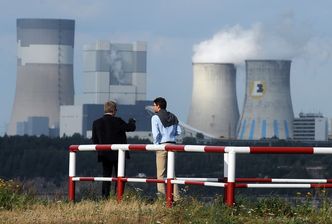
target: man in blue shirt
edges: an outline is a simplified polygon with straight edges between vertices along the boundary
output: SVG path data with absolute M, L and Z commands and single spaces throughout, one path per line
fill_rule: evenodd
M 177 117 L 171 113 L 166 110 L 167 104 L 166 100 L 161 97 L 157 97 L 153 102 L 153 110 L 155 113 L 151 119 L 152 132 L 153 136 L 153 144 L 175 144 L 177 135 L 181 134 L 181 129 L 178 123 L 179 123 Z M 156 154 L 157 178 L 160 179 L 164 179 L 166 172 L 167 155 L 167 151 L 157 151 Z M 158 193 L 165 195 L 165 184 L 158 183 L 157 186 Z M 175 200 L 179 199 L 179 192 L 176 184 L 174 187 L 174 198 Z

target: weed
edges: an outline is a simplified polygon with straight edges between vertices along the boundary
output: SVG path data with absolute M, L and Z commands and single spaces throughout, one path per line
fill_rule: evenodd
M 14 208 L 21 208 L 26 206 L 33 199 L 31 195 L 25 194 L 22 193 L 22 185 L 18 182 L 11 180 L 6 181 L 2 179 L 0 179 L 0 210 L 4 209 L 6 210 L 10 210 Z

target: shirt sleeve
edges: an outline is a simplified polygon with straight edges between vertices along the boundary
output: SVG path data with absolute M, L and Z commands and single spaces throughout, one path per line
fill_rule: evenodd
M 136 126 L 135 122 L 130 122 L 126 123 L 123 119 L 119 118 L 120 126 L 121 126 L 121 130 L 125 131 L 126 132 L 132 132 L 136 130 Z
M 176 135 L 180 135 L 182 133 L 182 129 L 181 129 L 180 125 L 177 125 L 177 131 Z
M 99 144 L 98 136 L 97 135 L 96 122 L 93 122 L 92 133 L 92 140 L 93 144 Z
M 160 144 L 161 136 L 161 135 L 158 125 L 158 120 L 156 119 L 160 119 L 155 115 L 153 117 L 152 115 L 151 122 L 151 127 L 153 139 L 153 143 L 156 144 Z

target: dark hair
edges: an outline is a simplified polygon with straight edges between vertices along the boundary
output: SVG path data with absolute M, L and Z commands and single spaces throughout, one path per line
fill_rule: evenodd
M 156 98 L 153 102 L 162 109 L 166 109 L 167 105 L 167 101 L 163 98 L 161 97 L 157 97 L 159 98 Z

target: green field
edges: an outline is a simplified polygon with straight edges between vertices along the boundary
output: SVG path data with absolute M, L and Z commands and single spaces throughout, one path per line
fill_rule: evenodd
M 306 195 L 297 194 L 298 199 L 291 203 L 281 198 L 272 196 L 252 201 L 246 200 L 246 198 L 237 198 L 237 203 L 232 209 L 223 205 L 221 196 L 217 196 L 213 199 L 207 202 L 201 202 L 192 197 L 185 197 L 180 201 L 175 204 L 173 208 L 166 208 L 164 200 L 155 199 L 151 200 L 133 192 L 125 194 L 122 202 L 118 204 L 115 198 L 111 198 L 107 200 L 93 199 L 95 200 L 84 200 L 74 203 L 68 202 L 63 199 L 43 200 L 38 198 L 27 192 L 23 192 L 20 184 L 13 181 L 5 181 L 0 179 L 0 223 L 93 223 L 302 223 L 332 223 L 332 212 L 331 203 L 325 190 L 321 190 L 318 197 L 314 199 L 309 191 Z

